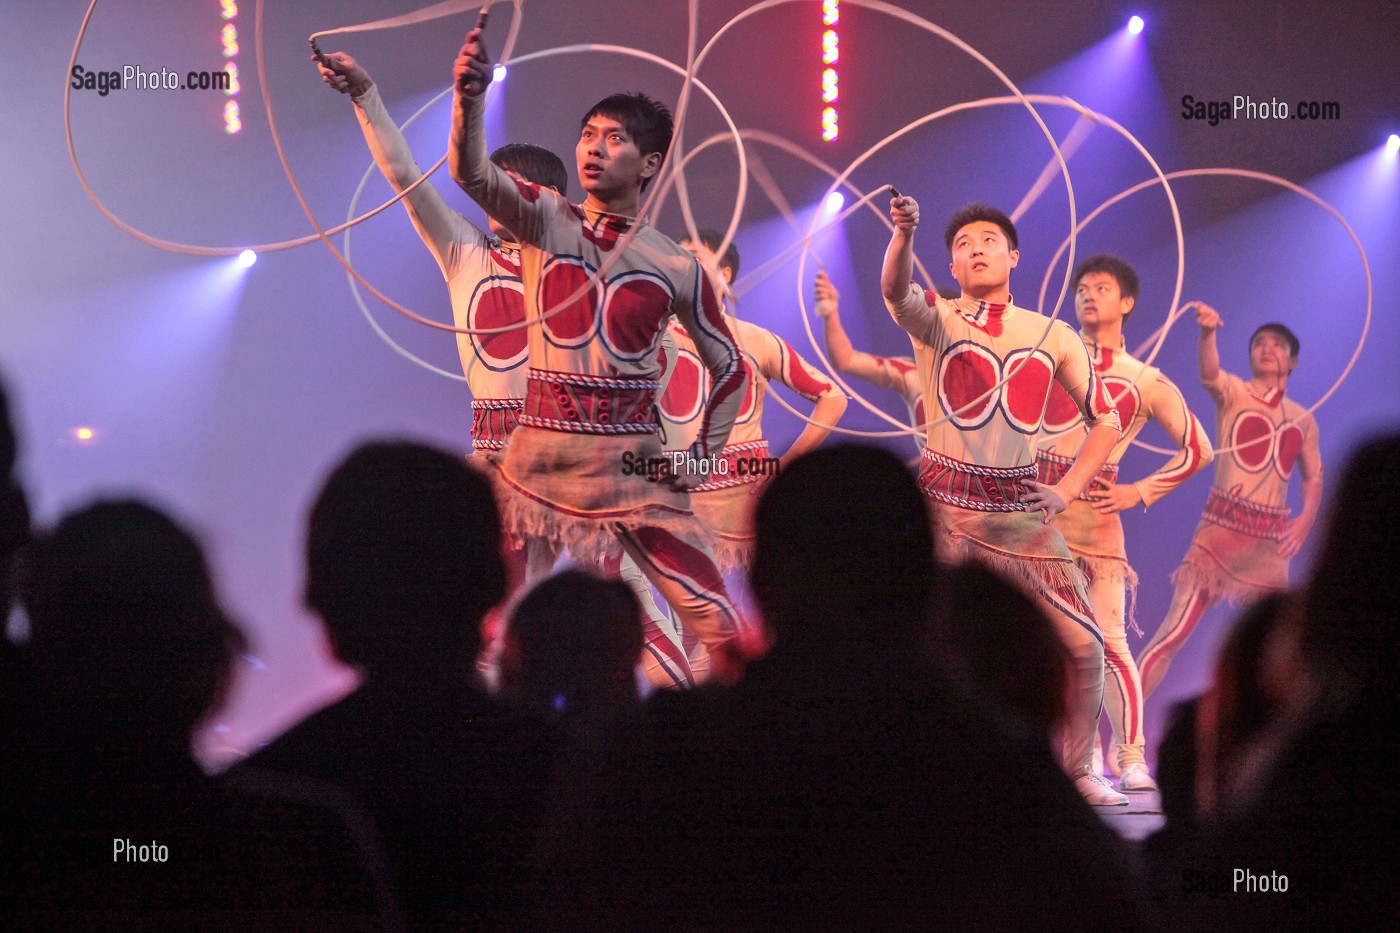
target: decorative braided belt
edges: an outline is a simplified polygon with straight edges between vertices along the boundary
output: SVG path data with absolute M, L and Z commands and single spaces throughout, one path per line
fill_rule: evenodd
M 1282 540 L 1290 513 L 1287 507 L 1277 508 L 1262 505 L 1239 496 L 1234 490 L 1227 491 L 1213 486 L 1202 518 L 1223 527 L 1253 537 L 1270 540 Z
M 471 433 L 475 450 L 503 450 L 510 435 L 520 422 L 520 414 L 525 400 L 516 398 L 476 399 L 471 402 L 473 418 Z
M 651 380 L 593 376 L 531 369 L 528 375 L 527 392 L 519 422 L 523 425 L 564 432 L 606 435 L 645 434 L 657 432 L 659 427 L 654 404 L 661 383 Z
M 766 476 L 754 468 L 753 461 L 765 460 L 770 456 L 767 440 L 760 440 L 725 446 L 713 459 L 718 469 L 712 469 L 711 475 L 716 477 L 693 488 L 692 493 L 713 491 L 758 482 Z M 739 468 L 740 460 L 744 462 L 743 471 Z
M 993 512 L 1026 511 L 1026 506 L 1018 500 L 1023 490 L 1020 486 L 1020 480 L 1036 478 L 1037 472 L 1034 464 L 1011 468 L 998 468 L 969 464 L 946 457 L 926 448 L 923 454 L 918 480 L 925 495 L 941 503 L 970 510 Z
M 1048 485 L 1057 484 L 1074 463 L 1073 459 L 1059 456 L 1043 450 L 1037 450 L 1038 482 Z M 1111 485 L 1116 483 L 1119 470 L 1118 464 L 1105 464 L 1098 472 L 1097 476 Z M 1098 501 L 1104 497 L 1090 494 L 1087 491 L 1093 488 L 1091 482 L 1077 498 L 1087 501 Z

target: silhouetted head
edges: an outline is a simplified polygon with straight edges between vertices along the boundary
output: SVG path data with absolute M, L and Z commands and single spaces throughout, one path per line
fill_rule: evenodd
M 8 613 L 12 591 L 11 567 L 15 556 L 27 540 L 29 535 L 30 515 L 27 500 L 14 474 L 18 453 L 17 440 L 10 417 L 8 397 L 3 382 L 0 382 L 0 627 Z
M 838 649 L 843 646 L 882 646 L 911 643 L 926 633 L 928 602 L 936 578 L 931 531 L 925 500 L 907 469 L 896 456 L 875 447 L 839 445 L 819 450 L 792 463 L 768 485 L 757 508 L 755 553 L 751 570 L 752 588 L 778 648 L 808 646 Z
M 1289 671 L 1285 677 L 1274 666 L 1290 661 L 1277 650 L 1291 638 L 1301 622 L 1301 609 L 1298 599 L 1291 593 L 1280 592 L 1271 594 L 1253 603 L 1242 612 L 1222 644 L 1217 660 L 1212 688 L 1215 694 L 1211 707 L 1217 739 L 1217 752 L 1223 766 L 1275 719 L 1289 689 L 1298 682 L 1299 671 Z
M 243 637 L 219 607 L 202 550 L 191 535 L 158 510 L 137 501 L 103 501 L 66 516 L 52 531 L 37 536 L 30 550 L 23 594 L 31 626 L 30 644 L 36 670 L 56 709 L 82 720 L 101 719 L 122 736 L 140 740 L 147 733 L 187 742 L 192 729 L 222 702 L 231 679 L 233 662 L 245 644 Z
M 634 671 L 643 647 L 641 610 L 637 599 L 625 582 L 603 580 L 581 570 L 569 570 L 545 579 L 528 592 L 516 606 L 507 629 L 501 663 L 501 694 L 524 708 L 544 716 L 567 715 L 581 707 L 636 702 L 637 696 Z
M 335 651 L 345 661 L 372 670 L 384 666 L 440 665 L 444 660 L 474 656 L 479 648 L 481 617 L 505 596 L 506 572 L 502 558 L 499 515 L 490 484 L 459 457 L 417 443 L 368 443 L 355 451 L 329 476 L 311 512 L 307 544 L 307 604 L 323 618 Z
M 1301 646 L 1306 664 L 1320 683 L 1375 697 L 1393 697 L 1400 692 L 1400 628 L 1396 622 L 1400 598 L 1400 577 L 1392 569 L 1400 559 L 1400 491 L 1395 484 L 1400 472 L 1400 433 L 1368 441 L 1352 457 L 1337 488 L 1326 535 L 1305 593 Z
M 951 670 L 968 670 L 976 682 L 971 691 L 974 696 L 992 696 L 994 707 L 1006 711 L 1047 741 L 1061 727 L 1067 711 L 1068 655 L 1052 623 L 1031 599 L 994 571 L 975 561 L 942 569 L 934 614 L 933 647 L 949 662 Z

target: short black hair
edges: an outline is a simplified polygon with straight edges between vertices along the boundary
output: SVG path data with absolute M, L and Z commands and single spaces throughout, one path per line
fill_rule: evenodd
M 656 152 L 661 154 L 664 160 L 672 141 L 674 124 L 671 112 L 667 106 L 643 93 L 614 93 L 595 104 L 582 118 L 580 124 L 580 130 L 595 116 L 603 116 L 618 120 L 636 145 L 641 156 Z M 651 179 L 644 178 L 641 186 L 644 190 Z
M 139 499 L 103 500 L 65 516 L 53 530 L 36 536 L 27 553 L 23 595 L 31 625 L 31 656 L 46 685 L 65 694 L 52 700 L 81 716 L 112 717 L 115 729 L 166 730 L 168 736 L 185 736 L 222 703 L 233 680 L 235 658 L 247 650 L 246 637 L 221 609 L 203 550 L 194 536 L 165 513 Z
M 490 156 L 490 160 L 499 167 L 517 173 L 528 181 L 547 187 L 553 187 L 562 195 L 567 196 L 568 171 L 559 156 L 547 149 L 536 145 L 521 143 L 511 143 L 496 149 Z
M 752 591 L 778 646 L 821 645 L 847 652 L 855 645 L 907 645 L 927 634 L 928 611 L 938 575 L 927 502 L 902 460 L 880 447 L 838 443 L 798 458 L 767 485 L 755 511 L 755 548 L 750 574 Z
M 1137 298 L 1140 286 L 1138 274 L 1124 259 L 1108 254 L 1096 254 L 1086 259 L 1077 266 L 1073 275 L 1072 284 L 1076 289 L 1084 275 L 1097 272 L 1105 273 L 1113 277 L 1119 285 L 1121 294 L 1125 297 Z
M 737 279 L 740 265 L 740 256 L 736 245 L 732 240 L 718 260 L 718 266 L 722 269 L 726 267 L 730 268 L 734 279 Z M 723 242 L 723 234 L 712 229 L 706 228 L 697 231 L 694 239 L 713 252 L 717 252 L 719 247 Z M 687 234 L 680 238 L 681 243 L 692 242 L 692 238 Z
M 458 455 L 416 443 L 391 441 L 362 444 L 331 472 L 315 502 L 308 522 L 306 604 L 321 616 L 339 658 L 372 670 L 384 664 L 458 651 L 474 657 L 480 647 L 480 619 L 506 595 L 507 579 L 501 548 L 500 516 L 490 482 Z
M 1079 264 L 1074 271 L 1071 288 L 1077 289 L 1084 275 L 1095 273 L 1103 273 L 1112 276 L 1119 286 L 1121 297 L 1134 299 L 1135 304 L 1139 293 L 1140 283 L 1138 275 L 1131 265 L 1119 257 L 1101 253 L 1089 257 Z M 1130 316 L 1130 312 L 1123 316 L 1125 320 Z
M 1287 326 L 1277 322 L 1270 322 L 1260 325 L 1251 335 L 1248 345 L 1252 348 L 1254 342 L 1260 333 L 1268 331 L 1273 332 L 1280 336 L 1289 344 L 1291 358 L 1298 358 L 1300 349 L 1300 342 L 1298 338 Z
M 993 223 L 1000 227 L 1006 236 L 1010 249 L 1019 249 L 1017 232 L 1014 224 L 1005 213 L 981 201 L 964 207 L 953 215 L 945 229 L 945 244 L 951 255 L 953 241 L 958 231 L 969 224 L 981 221 Z

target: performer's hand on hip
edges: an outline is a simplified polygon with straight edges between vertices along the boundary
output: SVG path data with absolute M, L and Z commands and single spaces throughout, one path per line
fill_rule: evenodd
M 1287 522 L 1283 536 L 1279 541 L 1277 549 L 1278 554 L 1286 559 L 1290 559 L 1299 553 L 1311 529 L 1312 521 L 1305 520 L 1304 516 L 1297 516 Z
M 688 471 L 666 473 L 661 479 L 672 491 L 689 493 L 695 487 L 703 483 L 706 478 L 698 473 L 692 473 Z
M 911 235 L 919 224 L 919 207 L 917 202 L 912 196 L 903 195 L 890 198 L 891 219 L 898 231 Z
M 1029 479 L 1022 481 L 1023 492 L 1018 501 L 1027 506 L 1027 511 L 1045 510 L 1043 522 L 1049 524 L 1053 516 L 1066 509 L 1067 502 L 1058 486 L 1045 484 Z
M 324 54 L 325 62 L 329 62 L 330 68 L 315 54 L 311 55 L 311 60 L 315 62 L 323 80 L 330 88 L 344 94 L 349 94 L 353 97 L 359 97 L 366 93 L 373 83 L 365 69 L 358 64 L 351 56 L 343 52 L 335 51 Z
M 1091 506 L 1098 511 L 1108 514 L 1126 510 L 1142 503 L 1141 494 L 1135 486 L 1130 484 L 1110 484 L 1100 477 L 1095 477 L 1091 483 L 1089 493 Z
M 493 79 L 493 66 L 488 56 L 480 28 L 474 28 L 467 34 L 466 39 L 454 63 L 453 72 L 455 89 L 459 95 L 465 98 L 475 98 L 483 95 Z

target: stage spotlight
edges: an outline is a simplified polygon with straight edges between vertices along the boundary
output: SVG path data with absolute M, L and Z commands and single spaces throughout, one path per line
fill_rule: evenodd
M 82 443 L 86 443 L 92 441 L 95 437 L 95 433 L 93 429 L 89 427 L 83 426 L 75 428 L 72 432 L 72 436 L 78 441 Z
M 493 67 L 493 81 L 497 82 L 501 82 L 505 80 L 507 72 L 506 65 L 498 63 Z
M 241 268 L 250 268 L 257 260 L 257 255 L 252 249 L 245 249 L 238 255 L 238 263 Z
M 1386 145 L 1386 150 L 1388 154 L 1394 154 L 1400 150 L 1400 134 L 1391 134 L 1388 139 Z
M 844 205 L 844 196 L 840 191 L 829 194 L 825 200 L 824 205 L 826 212 L 831 213 L 838 213 Z
M 1145 24 L 1143 19 L 1139 16 L 1134 15 L 1130 20 L 1128 24 L 1128 31 L 1132 34 L 1136 35 L 1141 33 Z

